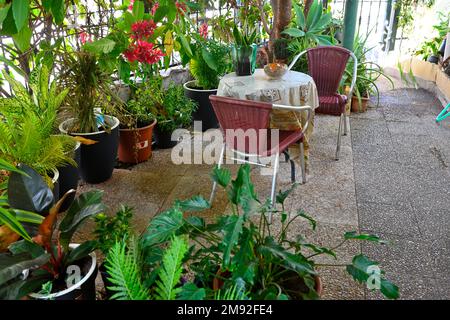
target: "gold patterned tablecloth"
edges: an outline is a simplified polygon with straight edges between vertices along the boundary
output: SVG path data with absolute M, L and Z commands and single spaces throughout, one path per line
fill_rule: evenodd
M 316 86 L 313 80 L 309 75 L 302 73 L 293 71 L 289 71 L 280 79 L 275 80 L 268 78 L 263 69 L 257 69 L 252 76 L 236 76 L 234 72 L 226 75 L 220 81 L 217 95 L 257 101 L 261 101 L 293 106 L 300 106 L 309 105 L 314 109 L 319 106 L 319 101 Z M 300 112 L 273 110 L 271 116 L 270 127 L 282 130 L 292 130 L 301 129 L 306 121 L 307 112 Z M 308 158 L 309 150 L 309 141 L 313 131 L 314 125 L 314 111 L 312 117 L 306 132 L 304 144 L 305 148 L 305 157 Z M 289 151 L 292 158 L 298 158 L 299 152 L 298 146 L 293 146 Z

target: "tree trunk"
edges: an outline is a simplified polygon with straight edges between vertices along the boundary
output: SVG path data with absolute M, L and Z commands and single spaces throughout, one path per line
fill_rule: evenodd
M 269 53 L 272 60 L 273 57 L 273 52 L 274 52 L 273 48 L 275 40 L 281 38 L 281 32 L 287 27 L 291 20 L 292 0 L 271 0 L 271 4 L 273 13 L 273 24 L 272 31 L 270 35 L 269 44 Z
M 311 6 L 312 4 L 315 0 L 304 0 L 304 8 L 303 13 L 304 11 L 304 16 L 307 17 Z

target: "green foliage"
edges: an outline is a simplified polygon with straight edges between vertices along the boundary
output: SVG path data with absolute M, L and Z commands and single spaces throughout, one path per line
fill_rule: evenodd
M 304 16 L 303 8 L 298 4 L 294 2 L 293 5 L 295 16 L 289 27 L 282 32 L 282 33 L 291 37 L 292 39 L 288 47 L 294 56 L 295 55 L 309 48 L 321 45 L 331 45 L 335 42 L 334 38 L 334 34 L 326 34 L 333 30 L 330 27 L 332 23 L 332 17 L 331 12 L 324 12 L 321 0 L 313 0 L 307 17 Z M 307 70 L 307 66 L 306 55 L 296 63 L 294 70 L 306 72 Z
M 420 43 L 419 49 L 414 52 L 414 55 L 421 57 L 423 60 L 427 60 L 431 56 L 438 56 L 440 47 L 450 29 L 449 25 L 450 21 L 450 12 L 445 14 L 446 13 L 438 12 L 439 20 L 437 24 L 433 25 L 435 35 L 433 37 L 426 40 L 421 44 Z
M 130 236 L 131 232 L 130 221 L 133 215 L 133 209 L 127 206 L 121 205 L 120 209 L 116 213 L 114 216 L 109 216 L 103 213 L 99 214 L 94 217 L 96 223 L 96 227 L 94 231 L 95 237 L 96 235 L 97 246 L 106 256 L 111 247 L 117 242 Z
M 233 25 L 233 34 L 234 42 L 236 46 L 241 46 L 248 47 L 252 45 L 256 40 L 258 34 L 255 27 L 254 26 L 251 30 L 248 25 L 244 24 L 243 28 L 239 29 L 237 25 Z
M 110 125 L 109 123 L 98 124 L 94 110 L 95 108 L 99 108 L 104 112 L 121 106 L 121 99 L 111 90 L 112 80 L 111 74 L 106 69 L 102 67 L 98 58 L 95 54 L 83 51 L 65 53 L 63 58 L 62 69 L 59 78 L 59 87 L 69 91 L 64 101 L 64 106 L 71 114 L 75 120 L 68 129 L 71 132 L 85 133 L 98 132 L 101 127 L 108 129 Z
M 160 130 L 167 132 L 171 132 L 178 128 L 189 126 L 192 121 L 192 114 L 198 106 L 192 100 L 186 97 L 182 86 L 171 83 L 167 89 L 163 89 L 161 79 L 157 79 L 149 80 L 138 89 L 132 100 L 127 103 L 128 106 L 141 110 L 140 119 L 145 120 L 156 119 Z
M 149 299 L 149 291 L 143 284 L 141 278 L 140 263 L 140 251 L 136 241 L 131 240 L 131 245 L 127 245 L 126 241 L 120 242 L 116 242 L 110 250 L 108 254 L 105 266 L 109 276 L 108 278 L 114 286 L 107 288 L 115 292 L 111 299 L 124 300 L 145 300 Z
M 180 280 L 182 272 L 182 263 L 185 255 L 188 250 L 187 242 L 184 238 L 174 237 L 169 248 L 165 252 L 162 261 L 162 265 L 159 274 L 159 280 L 156 281 L 155 295 L 158 300 L 173 300 L 176 298 L 177 294 L 181 292 L 181 288 L 176 288 Z
M 43 66 L 34 70 L 30 75 L 29 84 L 32 94 L 30 94 L 25 86 L 5 72 L 3 74 L 13 89 L 14 94 L 13 98 L 3 98 L 0 107 L 0 134 L 2 138 L 0 142 L 0 157 L 16 164 L 23 163 L 30 166 L 46 177 L 59 167 L 69 163 L 75 165 L 74 161 L 67 152 L 75 147 L 76 142 L 73 138 L 54 134 L 57 113 L 62 102 L 68 93 L 66 89 L 59 92 L 54 81 L 49 81 L 49 70 Z
M 204 42 L 196 43 L 194 46 L 194 54 L 190 61 L 190 70 L 196 81 L 199 88 L 207 90 L 217 88 L 219 83 L 220 77 L 227 73 L 231 68 L 231 61 L 229 49 L 228 47 L 212 40 L 205 40 Z

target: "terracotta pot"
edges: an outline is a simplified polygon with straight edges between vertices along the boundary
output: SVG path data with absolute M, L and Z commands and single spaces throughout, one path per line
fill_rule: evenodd
M 120 129 L 119 147 L 118 151 L 119 157 L 119 161 L 126 163 L 139 163 L 147 160 L 151 157 L 152 151 L 152 143 L 153 129 L 156 124 L 156 120 L 152 123 L 144 127 L 135 129 Z
M 361 97 L 361 104 L 360 104 L 357 96 L 353 96 L 352 99 L 351 107 L 351 111 L 356 113 L 359 112 L 366 112 L 370 98 L 368 97 Z

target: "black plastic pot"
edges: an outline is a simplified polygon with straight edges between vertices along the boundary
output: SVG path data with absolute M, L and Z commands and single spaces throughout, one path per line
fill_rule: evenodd
M 77 189 L 80 178 L 78 167 L 80 166 L 81 156 L 81 145 L 82 144 L 78 143 L 75 148 L 73 152 L 73 158 L 77 164 L 76 166 L 69 164 L 58 168 L 59 174 L 59 198 L 62 198 L 66 192 L 72 189 Z M 70 194 L 72 195 L 68 196 L 61 207 L 61 211 L 66 211 L 75 198 L 75 194 Z
M 197 110 L 193 114 L 193 121 L 202 121 L 202 131 L 205 131 L 211 128 L 218 128 L 219 124 L 217 118 L 215 114 L 212 106 L 209 100 L 209 95 L 217 95 L 217 89 L 206 90 L 200 89 L 195 86 L 196 82 L 195 80 L 189 81 L 184 84 L 185 95 L 196 102 L 198 106 Z
M 436 55 L 432 55 L 428 57 L 427 61 L 434 64 L 438 64 L 439 60 L 439 57 Z
M 153 135 L 155 142 L 156 147 L 160 149 L 167 149 L 172 148 L 179 142 L 177 141 L 172 141 L 171 139 L 172 133 L 171 131 L 167 132 L 160 129 L 160 128 L 157 124 L 154 130 Z
M 107 180 L 111 177 L 117 160 L 117 156 L 119 141 L 119 121 L 117 118 L 110 116 L 105 117 L 111 126 L 110 132 L 102 131 L 91 133 L 76 133 L 68 132 L 68 128 L 73 121 L 73 119 L 66 120 L 61 124 L 59 128 L 62 133 L 68 133 L 74 136 L 79 136 L 96 141 L 97 143 L 90 145 L 81 145 L 79 172 L 81 177 L 85 182 L 94 184 L 103 182 Z
M 96 300 L 96 291 L 95 280 L 97 276 L 98 272 L 97 262 L 95 253 L 93 252 L 86 258 L 73 263 L 75 265 L 79 266 L 81 271 L 82 276 L 79 282 L 68 288 L 64 290 L 54 293 L 47 295 L 40 294 L 36 293 L 30 294 L 31 299 L 44 300 Z M 78 244 L 70 244 L 71 248 L 75 248 Z

